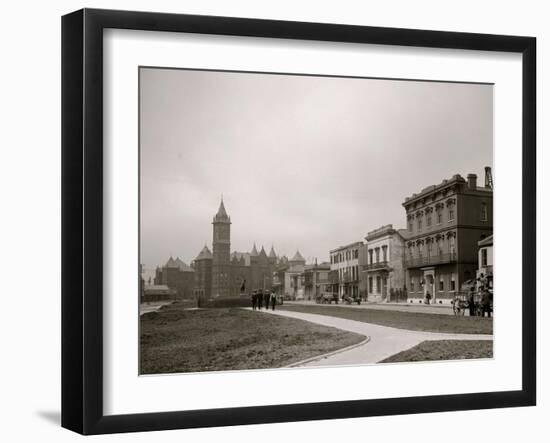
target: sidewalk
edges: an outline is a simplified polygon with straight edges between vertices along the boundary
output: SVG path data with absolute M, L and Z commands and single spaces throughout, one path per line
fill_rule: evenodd
M 327 306 L 334 306 L 359 309 L 364 309 L 383 310 L 422 313 L 446 315 L 454 315 L 452 305 L 435 305 L 396 303 L 382 303 L 362 302 L 361 305 L 341 303 L 337 304 L 319 304 L 312 301 L 285 301 L 284 304 L 293 305 L 304 305 Z
M 320 356 L 316 359 L 308 361 L 299 367 L 352 365 L 374 364 L 402 351 L 409 349 L 424 341 L 431 340 L 493 340 L 493 335 L 458 334 L 438 333 L 405 330 L 323 315 L 286 311 L 257 311 L 261 314 L 278 315 L 302 320 L 359 334 L 371 339 L 364 344 L 342 352 L 326 356 Z

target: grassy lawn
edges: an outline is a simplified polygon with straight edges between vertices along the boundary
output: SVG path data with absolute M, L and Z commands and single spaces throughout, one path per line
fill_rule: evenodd
M 410 349 L 403 351 L 388 358 L 381 363 L 406 362 L 444 360 L 468 359 L 493 358 L 493 344 L 491 340 L 441 340 L 439 341 L 425 341 Z
M 326 315 L 369 323 L 403 329 L 418 331 L 424 331 L 448 333 L 485 334 L 492 334 L 493 328 L 493 318 L 452 316 L 448 315 L 382 310 L 350 308 L 351 307 L 329 306 L 282 305 L 279 309 L 308 313 Z
M 141 326 L 140 349 L 140 374 L 147 374 L 231 370 L 271 368 L 283 367 L 298 361 L 361 342 L 364 336 L 299 320 L 276 316 L 234 308 L 227 308 L 196 310 L 184 310 L 181 303 L 163 307 L 160 311 L 145 314 L 140 317 Z

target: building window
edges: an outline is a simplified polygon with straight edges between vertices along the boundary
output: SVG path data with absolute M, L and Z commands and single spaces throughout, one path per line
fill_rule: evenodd
M 379 295 L 381 291 L 381 278 L 382 277 L 378 276 L 376 278 L 376 291 Z
M 480 221 L 484 222 L 488 221 L 487 203 L 481 203 L 480 217 Z
M 455 218 L 455 214 L 454 207 L 452 206 L 450 206 L 448 210 L 448 216 L 449 216 L 448 220 L 449 222 L 454 220 Z
M 408 224 L 408 228 L 409 232 L 412 232 L 413 230 L 413 224 L 412 220 L 409 220 Z
M 427 227 L 430 227 L 432 224 L 432 216 L 431 212 L 429 212 L 426 217 L 427 219 L 427 224 L 426 222 Z
M 415 286 L 414 279 L 411 279 L 410 283 L 411 291 L 412 292 L 416 291 L 415 290 Z
M 440 291 L 444 291 L 444 281 L 442 277 L 440 277 L 438 290 Z
M 369 277 L 368 282 L 369 289 L 369 293 L 372 294 L 373 292 L 373 281 L 372 277 Z
M 456 289 L 456 285 L 455 278 L 454 274 L 452 274 L 450 284 L 450 289 L 451 291 L 455 291 Z
M 387 260 L 387 246 L 382 246 L 383 258 L 383 262 L 386 262 Z
M 449 239 L 449 251 L 451 254 L 455 254 L 456 250 L 455 245 L 455 237 L 453 236 L 452 235 Z
M 482 267 L 486 267 L 487 265 L 487 248 L 483 248 L 482 250 L 481 248 L 481 265 Z
M 373 265 L 373 250 L 371 249 L 368 250 L 369 256 L 369 264 Z
M 422 229 L 422 218 L 418 218 L 417 224 L 418 230 L 419 231 L 423 230 Z
M 437 223 L 438 225 L 442 223 L 442 211 L 440 210 L 438 210 L 436 215 Z
M 379 263 L 380 255 L 380 248 L 375 248 L 376 262 L 377 263 Z

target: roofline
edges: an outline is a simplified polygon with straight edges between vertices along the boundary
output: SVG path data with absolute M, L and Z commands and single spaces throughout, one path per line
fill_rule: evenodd
M 339 247 L 329 251 L 329 253 L 331 253 L 346 249 L 356 245 L 364 245 L 363 241 L 357 241 L 343 246 L 339 246 Z
M 413 195 L 409 197 L 405 197 L 405 201 L 401 204 L 404 207 L 425 197 L 435 192 L 437 192 L 450 186 L 453 186 L 458 183 L 467 185 L 467 180 L 459 174 L 455 174 L 454 176 L 449 179 L 444 179 L 441 183 L 437 184 L 433 184 L 426 187 L 417 194 L 413 194 Z M 473 192 L 471 193 L 480 192 L 489 194 L 493 194 L 493 189 L 485 187 L 476 186 L 476 189 L 471 189 L 466 186 L 462 193 Z

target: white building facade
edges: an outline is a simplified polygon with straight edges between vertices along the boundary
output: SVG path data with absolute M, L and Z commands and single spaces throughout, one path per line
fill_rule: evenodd
M 404 233 L 397 230 L 390 224 L 379 228 L 369 232 L 365 238 L 367 242 L 365 247 L 366 251 L 366 264 L 362 264 L 362 273 L 363 277 L 366 281 L 367 300 L 377 302 L 405 302 L 407 298 L 407 294 L 404 288 L 405 282 L 404 257 L 405 245 Z

